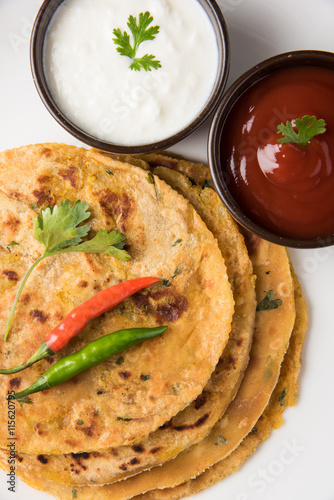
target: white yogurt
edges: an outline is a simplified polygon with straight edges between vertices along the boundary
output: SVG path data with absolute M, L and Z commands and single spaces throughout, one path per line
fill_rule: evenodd
M 204 9 L 197 0 L 115 0 L 65 0 L 56 11 L 48 29 L 44 47 L 44 65 L 47 81 L 54 99 L 61 110 L 79 128 L 100 139 L 120 145 L 142 145 L 165 139 L 187 126 L 204 107 L 215 83 L 218 67 L 218 48 L 214 30 Z M 113 41 L 113 29 L 118 28 L 129 33 L 132 41 L 132 35 L 127 25 L 129 14 L 138 19 L 139 13 L 149 11 L 154 20 L 150 26 L 160 25 L 160 30 L 155 39 L 143 42 L 138 49 L 137 57 L 152 53 L 161 64 L 159 69 L 135 71 L 130 69 L 131 59 L 119 54 Z

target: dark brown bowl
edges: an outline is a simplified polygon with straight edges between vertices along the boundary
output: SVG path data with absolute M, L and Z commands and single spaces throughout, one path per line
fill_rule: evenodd
M 224 90 L 228 76 L 230 59 L 228 34 L 225 21 L 219 7 L 214 0 L 199 0 L 208 15 L 216 34 L 219 52 L 219 65 L 215 84 L 205 106 L 194 120 L 184 128 L 173 135 L 162 140 L 151 144 L 127 146 L 101 140 L 87 133 L 69 120 L 62 112 L 55 103 L 48 87 L 43 67 L 43 50 L 45 35 L 51 19 L 56 10 L 63 0 L 45 0 L 38 13 L 32 30 L 30 50 L 30 57 L 33 79 L 38 92 L 45 106 L 58 123 L 76 138 L 89 145 L 110 152 L 131 154 L 148 152 L 168 148 L 187 137 L 205 121 L 216 108 Z
M 228 117 L 233 111 L 233 107 L 245 91 L 265 77 L 280 69 L 299 66 L 316 66 L 326 68 L 334 71 L 334 54 L 329 52 L 305 50 L 284 53 L 270 58 L 253 67 L 238 78 L 227 91 L 224 95 L 214 115 L 209 134 L 208 143 L 208 154 L 210 170 L 217 191 L 230 213 L 239 224 L 262 238 L 280 245 L 297 248 L 315 248 L 329 246 L 334 244 L 334 234 L 311 238 L 288 237 L 270 231 L 252 220 L 240 207 L 229 190 L 229 174 L 225 170 L 224 161 L 221 156 L 220 146 L 224 125 Z

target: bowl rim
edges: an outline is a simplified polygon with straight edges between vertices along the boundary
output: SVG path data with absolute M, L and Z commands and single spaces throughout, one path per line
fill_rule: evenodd
M 334 245 L 334 233 L 320 237 L 305 238 L 284 236 L 264 228 L 247 216 L 230 193 L 227 183 L 227 173 L 220 168 L 220 149 L 221 131 L 228 116 L 236 102 L 248 88 L 273 72 L 293 66 L 308 66 L 331 67 L 334 71 L 334 53 L 320 50 L 296 50 L 277 54 L 260 62 L 245 72 L 235 80 L 225 93 L 216 110 L 210 127 L 207 146 L 208 161 L 211 174 L 216 190 L 226 207 L 233 217 L 240 225 L 254 233 L 261 238 L 276 244 L 293 248 L 316 248 Z
M 216 109 L 223 94 L 228 77 L 230 65 L 230 44 L 226 21 L 216 0 L 198 0 L 207 14 L 216 35 L 218 49 L 218 68 L 215 83 L 205 105 L 194 119 L 186 126 L 174 134 L 162 140 L 146 144 L 134 145 L 125 145 L 114 143 L 100 139 L 91 135 L 76 125 L 62 112 L 53 99 L 47 84 L 43 68 L 43 46 L 47 28 L 56 10 L 64 0 L 44 0 L 38 12 L 33 25 L 30 41 L 30 64 L 33 80 L 38 93 L 45 106 L 53 117 L 65 130 L 85 144 L 108 152 L 124 154 L 134 154 L 150 152 L 168 148 L 186 138 L 205 122 Z

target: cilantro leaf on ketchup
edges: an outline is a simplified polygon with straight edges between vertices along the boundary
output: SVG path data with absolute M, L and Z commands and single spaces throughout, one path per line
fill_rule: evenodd
M 326 123 L 323 119 L 317 120 L 315 116 L 304 115 L 301 119 L 297 118 L 293 122 L 287 121 L 285 125 L 282 123 L 277 126 L 278 131 L 277 132 L 279 135 L 280 133 L 284 136 L 277 141 L 283 144 L 289 143 L 293 143 L 298 144 L 302 146 L 306 146 L 311 139 L 316 135 L 324 133 L 326 130 Z M 298 131 L 296 133 L 295 127 Z

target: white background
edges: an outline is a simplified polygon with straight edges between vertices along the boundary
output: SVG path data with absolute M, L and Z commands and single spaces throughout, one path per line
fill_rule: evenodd
M 304 361 L 300 378 L 300 396 L 296 407 L 285 410 L 283 426 L 272 434 L 238 472 L 197 496 L 197 500 L 334 500 L 334 361 L 333 293 L 334 265 L 334 246 L 317 250 L 291 250 L 291 256 L 309 302 L 310 326 L 304 350 Z M 231 68 L 228 86 L 243 72 L 267 57 L 286 51 L 304 49 L 317 49 L 334 51 L 334 0 L 220 0 L 220 4 L 228 26 L 231 44 Z M 29 40 L 32 24 L 40 4 L 41 0 L 0 0 L 0 150 L 31 143 L 51 141 L 80 145 L 52 119 L 37 95 L 30 73 L 29 60 Z M 209 122 L 191 136 L 171 150 L 195 160 L 206 161 L 206 145 Z M 17 500 L 48 499 L 48 495 L 34 491 L 18 481 L 15 493 L 8 492 L 5 473 L 0 472 L 0 500 Z M 282 458 L 292 446 L 295 451 L 289 464 Z

